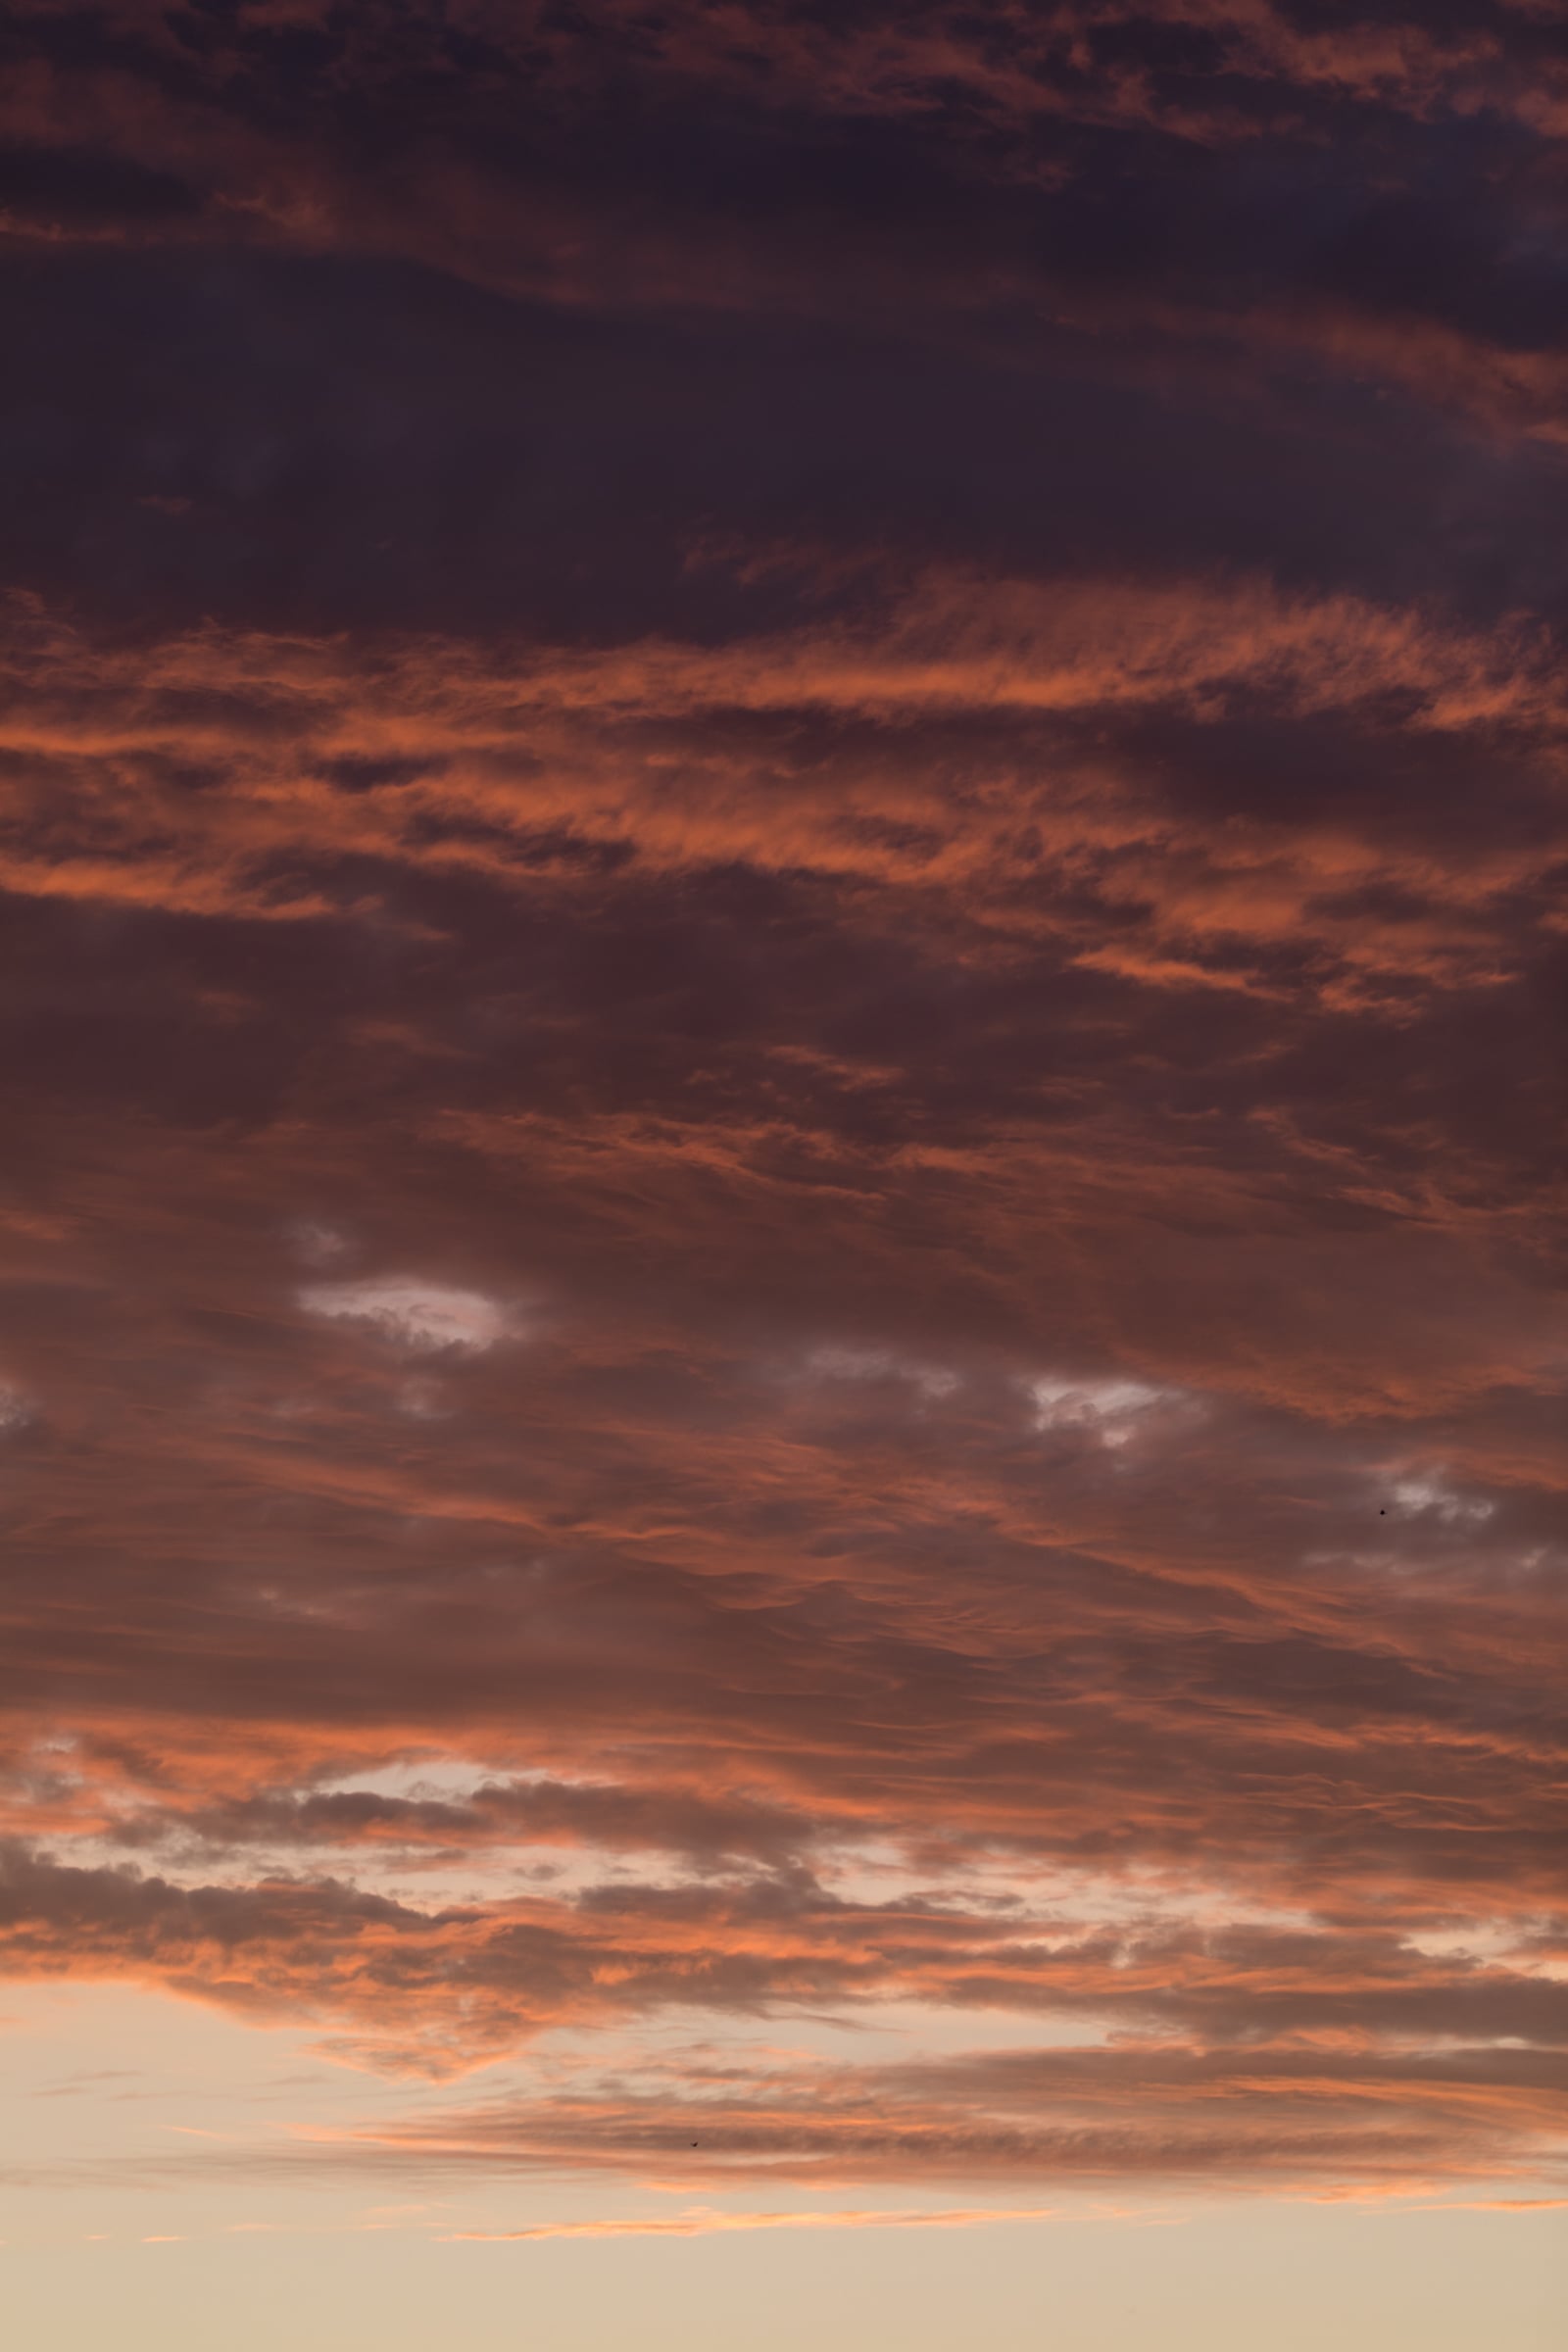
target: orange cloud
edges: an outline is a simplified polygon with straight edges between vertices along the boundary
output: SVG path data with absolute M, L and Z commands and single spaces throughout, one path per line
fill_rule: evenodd
M 548 2238 L 639 2235 L 691 2236 L 759 2229 L 879 2228 L 963 2228 L 1054 2219 L 1057 2214 L 1054 2208 L 980 2209 L 901 2213 L 876 2210 L 804 2213 L 728 2213 L 700 2210 L 673 2220 L 601 2220 L 571 2223 L 550 2223 L 508 2231 L 459 2231 L 442 2233 L 440 2242 L 521 2242 Z

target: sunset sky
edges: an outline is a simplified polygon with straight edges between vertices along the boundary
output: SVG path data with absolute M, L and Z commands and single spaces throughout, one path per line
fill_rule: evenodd
M 1 1144 L 0 2307 L 25 2352 L 1559 2352 L 1568 2327 L 1568 1830 L 1562 1103 L 1568 1026 L 1568 4 L 1563 0 L 13 0 L 0 34 L 0 849 L 6 1093 Z

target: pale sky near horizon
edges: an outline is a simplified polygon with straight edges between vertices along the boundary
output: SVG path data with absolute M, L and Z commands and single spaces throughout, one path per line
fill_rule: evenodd
M 1309 2352 L 1329 2341 L 1354 2352 L 1418 2342 L 1425 2352 L 1470 2352 L 1475 2343 L 1555 2352 L 1568 2278 L 1560 2212 L 1484 2180 L 1392 2197 L 1192 2192 L 1152 2180 L 1102 2191 L 1072 2181 L 1023 2196 L 977 2182 L 969 2195 L 757 2188 L 692 2194 L 651 2181 L 404 2165 L 379 2173 L 338 2160 L 346 2134 L 387 2152 L 380 2133 L 442 2101 L 321 2062 L 308 2034 L 246 2024 L 137 1989 L 14 1986 L 1 2024 L 14 2118 L 0 2206 L 0 2277 L 15 2340 L 44 2348 L 113 2341 L 120 2352 L 220 2342 L 230 2352 L 425 2352 L 457 2326 L 466 2352 L 509 2352 L 519 2344 L 591 2352 L 632 2340 L 654 2352 L 897 2341 L 910 2352 L 952 2352 L 962 2344 L 1120 2352 L 1152 2341 L 1177 2352 Z M 475 2104 L 523 2070 L 495 2067 L 466 2082 Z
M 1568 1029 L 1568 4 L 1563 0 L 18 0 L 0 26 L 0 2304 L 21 2352 L 1557 2352 L 1568 2335 L 1568 1913 L 1563 1124 Z

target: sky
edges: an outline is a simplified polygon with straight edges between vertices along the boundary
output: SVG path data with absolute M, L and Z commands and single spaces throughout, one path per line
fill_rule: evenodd
M 1560 0 L 15 0 L 0 30 L 0 870 L 5 1144 L 0 1155 L 0 2278 L 28 2352 L 1554 2352 L 1568 2324 L 1568 1971 L 1562 1088 L 1568 1019 L 1568 7 Z

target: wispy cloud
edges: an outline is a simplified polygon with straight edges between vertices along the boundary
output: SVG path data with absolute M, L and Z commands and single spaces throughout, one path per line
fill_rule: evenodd
M 932 2212 L 890 2212 L 875 2210 L 802 2213 L 780 2212 L 732 2213 L 699 2209 L 673 2219 L 609 2220 L 547 2223 L 504 2231 L 464 2230 L 444 2233 L 443 2242 L 514 2242 L 562 2238 L 597 2238 L 631 2235 L 695 2236 L 728 2231 L 772 2229 L 804 2229 L 963 2228 L 1056 2219 L 1056 2209 L 1044 2207 L 1011 2210 L 985 2208 Z

